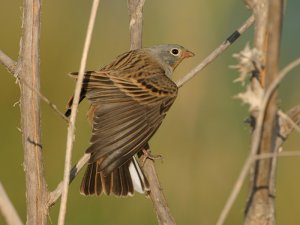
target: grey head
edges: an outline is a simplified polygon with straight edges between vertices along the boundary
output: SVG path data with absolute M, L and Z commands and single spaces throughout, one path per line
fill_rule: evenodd
M 181 63 L 183 59 L 188 58 L 194 56 L 194 53 L 188 50 L 182 46 L 175 44 L 162 44 L 160 45 L 156 45 L 149 48 L 147 48 L 156 60 L 158 60 L 160 64 L 164 67 L 167 76 L 171 76 L 175 68 Z

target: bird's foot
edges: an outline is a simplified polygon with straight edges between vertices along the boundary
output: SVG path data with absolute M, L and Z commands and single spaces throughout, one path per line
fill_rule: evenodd
M 161 155 L 154 155 L 150 153 L 152 152 L 148 149 L 147 151 L 147 149 L 143 149 L 142 152 L 143 152 L 143 156 L 142 154 L 140 161 L 141 159 L 141 165 L 143 166 L 147 158 L 148 159 L 153 160 L 153 161 L 157 160 L 161 160 L 163 163 L 163 156 Z

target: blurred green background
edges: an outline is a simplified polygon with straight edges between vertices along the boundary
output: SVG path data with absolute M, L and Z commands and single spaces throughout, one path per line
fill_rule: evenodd
M 252 44 L 253 28 L 244 35 L 226 52 L 180 90 L 179 95 L 162 126 L 151 141 L 152 151 L 165 157 L 163 163 L 156 161 L 156 167 L 170 207 L 178 224 L 207 225 L 215 223 L 238 175 L 250 147 L 250 130 L 242 121 L 248 116 L 247 107 L 232 97 L 244 89 L 239 85 L 232 82 L 238 75 L 236 71 L 227 67 L 236 63 L 231 54 L 241 50 L 248 43 Z M 206 56 L 248 18 L 250 13 L 245 7 L 242 1 L 233 0 L 221 1 L 190 1 L 155 0 L 146 2 L 144 9 L 144 20 L 143 43 L 145 47 L 161 43 L 178 43 L 196 53 L 195 57 L 186 61 L 177 69 L 174 79 L 179 79 Z M 63 111 L 66 103 L 73 91 L 75 82 L 67 76 L 68 72 L 78 70 L 88 18 L 92 1 L 51 0 L 42 2 L 41 63 L 41 92 L 45 95 Z M 23 160 L 23 153 L 21 143 L 19 104 L 19 90 L 14 78 L 0 65 L 1 102 L 0 131 L 1 149 L 0 166 L 0 179 L 24 221 L 26 217 Z M 134 224 L 153 225 L 157 223 L 151 202 L 143 196 L 138 194 L 131 198 L 120 199 L 112 197 L 83 197 L 78 193 L 82 172 L 70 187 L 66 224 L 78 225 L 83 224 Z M 89 70 L 96 69 L 110 62 L 115 56 L 129 49 L 128 17 L 126 1 L 115 1 L 101 0 L 87 66 Z M 44 154 L 45 170 L 49 190 L 53 190 L 62 178 L 66 137 L 66 123 L 61 119 L 45 104 L 41 103 L 42 142 Z M 300 224 L 299 212 L 300 208 L 300 158 L 279 158 L 277 182 L 277 220 L 279 225 L 288 225 Z M 0 49 L 16 60 L 17 59 L 21 30 L 22 0 L 7 1 L 0 0 Z M 295 58 L 300 56 L 300 13 L 300 1 L 296 0 L 287 0 L 283 29 L 280 68 Z M 283 82 L 280 88 L 280 105 L 285 111 L 300 102 L 300 68 L 291 73 Z M 88 106 L 86 102 L 80 106 L 77 124 L 75 148 L 72 155 L 74 163 L 81 157 L 89 142 L 90 128 L 85 116 Z M 247 197 L 248 183 L 247 181 L 225 224 L 242 224 L 244 207 Z M 292 134 L 284 146 L 284 150 L 300 150 L 300 141 L 299 134 Z M 50 210 L 49 220 L 56 225 L 59 203 Z M 4 224 L 3 216 L 0 216 L 0 224 Z

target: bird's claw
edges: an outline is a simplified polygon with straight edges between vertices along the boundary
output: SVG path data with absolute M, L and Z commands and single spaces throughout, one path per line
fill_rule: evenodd
M 146 160 L 147 159 L 153 160 L 153 161 L 157 160 L 161 160 L 163 163 L 163 156 L 161 155 L 155 155 L 151 154 L 150 150 L 143 149 L 143 156 L 142 154 L 140 161 L 141 159 L 141 164 L 143 167 Z

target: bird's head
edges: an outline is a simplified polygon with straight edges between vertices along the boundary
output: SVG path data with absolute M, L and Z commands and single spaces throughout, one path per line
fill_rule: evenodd
M 188 58 L 194 56 L 194 53 L 177 44 L 164 44 L 160 45 L 157 45 L 150 48 L 149 49 L 156 59 L 160 60 L 159 61 L 163 66 L 163 67 L 171 69 L 170 73 L 171 72 L 181 63 L 183 59 Z

